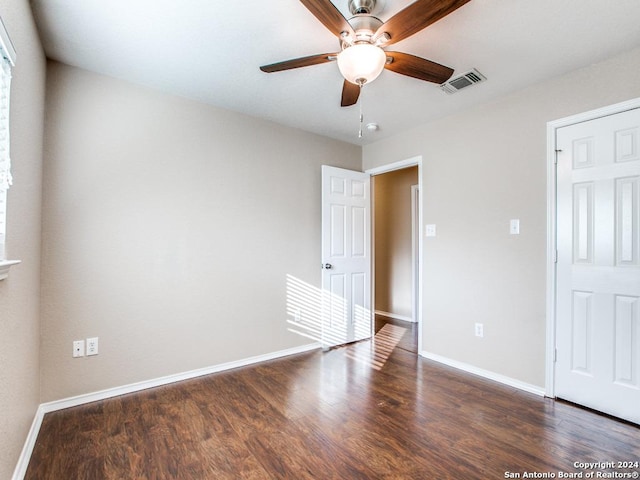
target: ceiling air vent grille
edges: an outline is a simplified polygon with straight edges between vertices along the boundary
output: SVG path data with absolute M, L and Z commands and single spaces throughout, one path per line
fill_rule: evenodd
M 449 80 L 440 86 L 442 90 L 449 94 L 453 94 L 462 89 L 484 81 L 486 80 L 486 77 L 479 72 L 475 68 L 463 74 Z

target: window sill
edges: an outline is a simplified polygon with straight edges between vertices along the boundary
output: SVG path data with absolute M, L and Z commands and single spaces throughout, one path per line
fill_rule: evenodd
M 19 260 L 0 260 L 0 281 L 6 279 L 8 276 L 10 267 L 17 264 L 21 263 L 21 261 Z

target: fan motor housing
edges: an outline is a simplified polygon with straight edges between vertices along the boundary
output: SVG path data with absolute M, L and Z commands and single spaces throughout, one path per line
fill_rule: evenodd
M 352 27 L 356 34 L 360 33 L 364 34 L 368 33 L 371 35 L 373 35 L 383 23 L 381 20 L 375 17 L 368 14 L 359 14 L 349 19 L 349 23 Z
M 377 18 L 367 14 L 360 14 L 362 15 L 357 15 L 349 19 L 349 23 L 353 28 L 355 35 L 353 36 L 349 35 L 340 39 L 340 42 L 342 49 L 357 43 L 369 43 L 373 44 L 373 39 L 374 35 L 383 22 Z

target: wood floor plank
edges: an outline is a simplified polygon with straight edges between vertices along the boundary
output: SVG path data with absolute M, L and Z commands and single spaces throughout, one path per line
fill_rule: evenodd
M 617 460 L 640 461 L 640 427 L 565 403 L 542 398 L 420 358 L 398 344 L 391 350 L 388 342 L 361 342 L 326 352 L 311 352 L 46 414 L 26 473 L 26 480 L 190 479 L 441 479 L 464 480 L 505 478 L 505 472 L 578 472 L 572 464 L 577 461 L 594 462 Z M 403 337 L 404 347 L 413 341 Z

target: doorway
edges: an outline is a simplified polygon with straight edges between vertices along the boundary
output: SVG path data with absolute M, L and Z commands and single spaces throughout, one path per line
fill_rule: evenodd
M 378 174 L 372 177 L 373 223 L 372 229 L 374 250 L 373 255 L 374 266 L 373 271 L 375 326 L 375 333 L 392 324 L 396 331 L 404 332 L 397 347 L 418 354 L 419 306 L 418 308 L 419 262 L 419 177 L 418 166 L 414 165 Z

